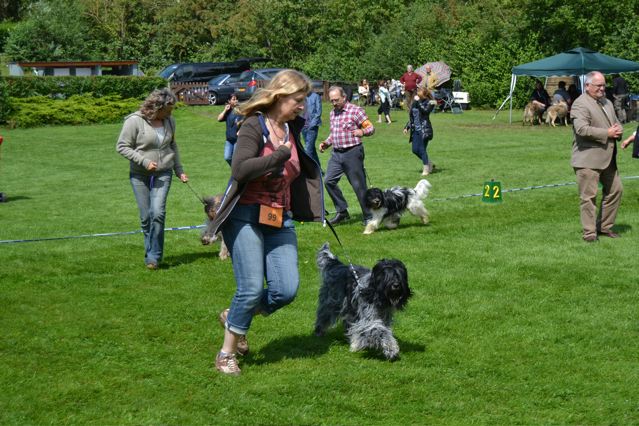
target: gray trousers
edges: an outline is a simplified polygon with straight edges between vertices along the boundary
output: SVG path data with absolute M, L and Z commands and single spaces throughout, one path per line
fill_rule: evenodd
M 597 232 L 610 232 L 615 222 L 622 195 L 623 188 L 619 174 L 614 159 L 606 169 L 602 170 L 582 168 L 575 168 L 576 178 L 580 199 L 580 216 L 583 229 L 583 236 L 586 237 L 596 235 Z M 598 213 L 596 203 L 599 181 L 602 185 L 602 195 L 601 206 Z
M 371 219 L 371 215 L 365 205 L 365 194 L 367 189 L 365 172 L 364 167 L 364 149 L 361 144 L 342 152 L 334 149 L 328 162 L 325 177 L 325 187 L 334 205 L 337 212 L 344 212 L 348 210 L 348 205 L 338 185 L 339 181 L 344 174 L 353 188 L 359 203 L 365 220 Z

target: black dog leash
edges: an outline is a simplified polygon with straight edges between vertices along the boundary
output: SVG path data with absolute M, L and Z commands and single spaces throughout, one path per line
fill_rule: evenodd
M 193 193 L 198 200 L 204 205 L 206 205 L 206 203 L 202 197 L 198 195 L 196 191 L 192 188 L 188 181 L 187 181 L 185 182 L 184 182 L 187 186 Z
M 342 250 L 349 264 L 349 269 L 353 275 L 356 282 L 358 286 L 360 285 L 359 276 L 356 271 L 350 257 L 338 236 L 334 228 L 327 219 L 325 222 L 328 226 L 330 230 L 331 230 Z

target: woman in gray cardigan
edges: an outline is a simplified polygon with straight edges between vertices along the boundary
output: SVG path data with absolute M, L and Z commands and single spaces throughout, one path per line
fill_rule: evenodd
M 160 89 L 152 92 L 143 103 L 138 111 L 126 117 L 116 147 L 117 152 L 130 161 L 130 180 L 139 210 L 145 245 L 145 264 L 148 269 L 156 270 L 163 257 L 164 233 L 166 202 L 172 179 L 172 171 L 183 182 L 187 182 L 188 178 L 182 167 L 177 146 L 174 139 L 175 121 L 171 114 L 177 99 L 169 89 Z

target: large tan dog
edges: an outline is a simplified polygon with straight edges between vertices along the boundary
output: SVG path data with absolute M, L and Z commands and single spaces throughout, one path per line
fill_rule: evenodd
M 557 119 L 563 121 L 564 125 L 568 126 L 567 113 L 568 115 L 568 104 L 564 101 L 560 101 L 560 102 L 552 105 L 548 108 L 547 113 L 546 120 L 546 124 L 550 124 L 555 128 Z
M 542 119 L 543 111 L 537 106 L 533 102 L 529 102 L 524 109 L 524 113 L 522 125 L 524 125 L 529 122 L 531 126 L 535 124 L 542 124 Z

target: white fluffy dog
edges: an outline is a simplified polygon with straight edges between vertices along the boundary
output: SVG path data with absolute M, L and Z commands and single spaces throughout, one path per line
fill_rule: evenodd
M 371 234 L 377 230 L 382 223 L 389 229 L 394 229 L 398 227 L 402 215 L 406 210 L 410 211 L 413 215 L 420 217 L 424 224 L 428 224 L 428 212 L 424 205 L 423 200 L 428 195 L 431 185 L 427 180 L 423 179 L 419 181 L 414 189 L 397 186 L 386 190 L 382 190 L 378 188 L 370 188 L 366 191 L 365 198 L 366 207 L 371 211 L 372 217 L 368 222 L 363 233 L 366 234 Z

